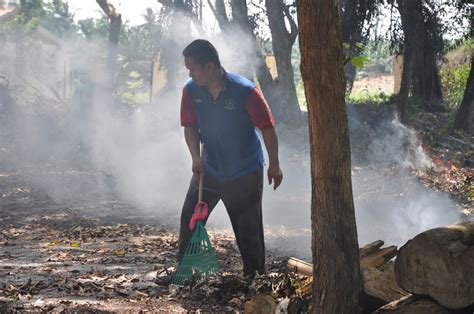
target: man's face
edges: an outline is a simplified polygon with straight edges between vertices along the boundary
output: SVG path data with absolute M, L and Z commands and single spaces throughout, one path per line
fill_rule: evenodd
M 189 71 L 189 75 L 198 85 L 203 86 L 207 86 L 210 76 L 211 72 L 211 68 L 212 66 L 210 62 L 205 65 L 202 65 L 196 62 L 194 58 L 191 56 L 187 57 L 185 57 L 185 65 L 186 67 Z

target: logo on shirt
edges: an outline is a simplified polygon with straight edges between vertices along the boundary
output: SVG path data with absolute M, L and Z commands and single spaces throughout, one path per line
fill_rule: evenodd
M 236 108 L 236 104 L 234 99 L 228 99 L 225 101 L 224 108 L 224 109 L 229 110 L 235 110 Z
M 198 98 L 194 101 L 196 101 L 196 103 L 202 103 L 202 99 Z

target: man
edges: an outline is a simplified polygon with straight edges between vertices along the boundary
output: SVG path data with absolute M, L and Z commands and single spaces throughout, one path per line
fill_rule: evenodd
M 261 130 L 269 158 L 267 174 L 269 182 L 275 190 L 281 183 L 283 176 L 279 165 L 277 136 L 274 127 L 275 123 L 268 105 L 254 83 L 239 75 L 226 72 L 221 65 L 217 51 L 210 41 L 199 39 L 189 44 L 183 51 L 186 67 L 189 71 L 190 78 L 184 85 L 181 102 L 181 123 L 184 128 L 184 136 L 192 158 L 192 169 L 193 175 L 184 203 L 181 216 L 179 240 L 179 254 L 182 255 L 192 232 L 188 226 L 198 199 L 198 188 L 199 176 L 203 174 L 203 201 L 208 204 L 210 213 L 219 200 L 223 201 L 231 221 L 243 262 L 243 274 L 248 278 L 253 278 L 256 273 L 265 273 L 265 253 L 262 214 L 263 171 L 264 159 L 262 147 L 256 128 Z M 204 157 L 200 158 L 199 145 L 201 140 L 204 144 Z

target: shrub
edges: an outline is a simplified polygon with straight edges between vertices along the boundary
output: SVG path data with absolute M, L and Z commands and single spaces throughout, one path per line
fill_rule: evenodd
M 443 90 L 443 93 L 445 100 L 450 106 L 452 108 L 456 107 L 462 100 L 470 70 L 470 63 L 465 63 L 465 64 L 454 66 L 442 66 L 440 70 L 440 77 Z

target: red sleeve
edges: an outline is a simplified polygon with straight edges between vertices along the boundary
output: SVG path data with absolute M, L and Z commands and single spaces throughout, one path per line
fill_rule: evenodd
M 181 126 L 187 126 L 196 125 L 197 121 L 195 113 L 193 104 L 188 94 L 187 93 L 186 88 L 183 88 L 181 102 L 180 116 L 181 122 Z
M 246 107 L 252 121 L 255 126 L 261 130 L 266 128 L 275 126 L 275 122 L 274 118 L 266 101 L 263 96 L 257 88 L 253 88 L 249 97 Z

